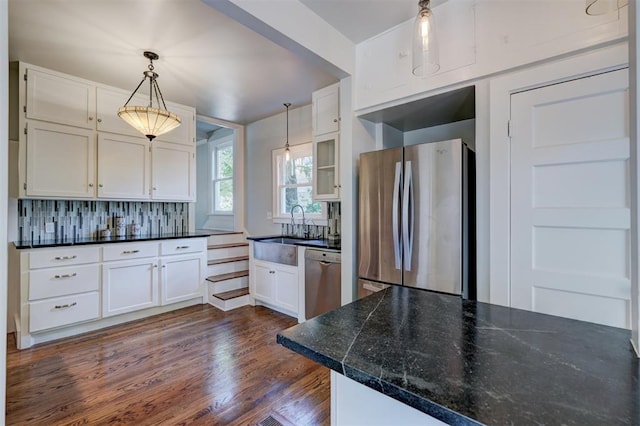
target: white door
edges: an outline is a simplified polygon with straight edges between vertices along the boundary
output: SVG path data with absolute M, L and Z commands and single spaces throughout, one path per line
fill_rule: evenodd
M 199 255 L 171 256 L 162 259 L 161 274 L 161 286 L 162 290 L 161 305 L 165 305 L 194 298 L 203 296 L 203 278 L 201 273 L 204 262 L 204 254 Z
M 275 282 L 274 278 L 275 270 L 267 263 L 261 263 L 255 262 L 251 271 L 251 279 L 253 280 L 254 284 L 253 296 L 257 299 L 268 302 L 272 302 L 274 298 L 275 288 Z
M 85 129 L 36 121 L 27 121 L 26 176 L 26 196 L 81 198 L 90 198 L 95 197 L 94 181 L 95 177 L 95 150 L 96 142 L 95 132 Z
M 114 88 L 97 87 L 96 92 L 96 101 L 97 129 L 98 131 L 129 135 L 131 136 L 144 137 L 141 133 L 117 115 L 118 109 L 124 105 L 131 95 L 131 91 L 127 91 Z M 147 95 L 136 94 L 129 103 L 130 106 L 135 105 L 139 105 L 146 106 L 150 102 Z
M 167 103 L 167 109 L 172 113 L 176 114 L 181 120 L 181 124 L 177 127 L 169 132 L 156 137 L 158 141 L 163 141 L 187 145 L 193 147 L 195 146 L 194 132 L 195 126 L 195 109 L 171 103 Z
M 31 119 L 36 119 L 90 129 L 94 129 L 95 103 L 95 87 L 86 81 L 66 76 L 59 75 L 51 71 L 44 71 L 32 69 L 27 69 L 26 98 L 26 118 Z
M 630 226 L 628 80 L 627 70 L 619 70 L 511 95 L 511 306 L 524 309 L 619 327 L 630 328 L 629 230 Z
M 313 131 L 313 135 L 319 135 L 327 133 L 339 131 L 339 85 L 335 84 L 312 93 L 312 102 L 313 118 L 312 123 Z
M 152 198 L 156 200 L 179 201 L 195 201 L 195 147 L 187 147 L 176 144 L 154 141 L 152 144 Z
M 102 293 L 103 317 L 106 317 L 139 310 L 159 305 L 158 288 L 158 259 L 149 259 L 104 263 L 103 267 L 102 282 L 103 288 Z
M 275 289 L 276 287 L 275 303 L 280 306 L 294 313 L 298 313 L 298 279 L 297 268 L 278 267 L 275 276 Z
M 102 134 L 98 135 L 98 197 L 102 198 L 125 199 L 149 199 L 150 176 L 149 145 L 147 139 L 114 134 Z

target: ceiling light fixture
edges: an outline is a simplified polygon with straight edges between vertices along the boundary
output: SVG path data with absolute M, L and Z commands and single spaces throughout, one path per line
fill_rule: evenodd
M 435 25 L 433 17 L 433 13 L 430 8 L 430 0 L 421 0 L 418 2 L 419 10 L 414 24 L 413 45 L 413 64 L 412 71 L 415 76 L 425 76 L 436 73 L 440 69 L 438 48 Z
M 628 0 L 586 0 L 585 9 L 586 14 L 595 16 L 596 15 L 600 15 L 615 11 L 623 7 L 628 5 Z
M 147 137 L 151 141 L 156 137 L 169 131 L 177 127 L 181 124 L 181 119 L 175 114 L 168 111 L 165 104 L 163 97 L 157 82 L 158 74 L 154 72 L 153 60 L 159 60 L 159 56 L 155 52 L 145 51 L 144 56 L 149 59 L 150 63 L 147 71 L 143 72 L 143 78 L 123 107 L 119 107 L 118 116 Z M 149 79 L 149 102 L 148 106 L 127 106 L 146 79 Z M 153 100 L 155 94 L 157 108 L 153 106 Z
M 289 108 L 291 105 L 291 103 L 286 103 L 282 104 L 286 107 L 286 133 L 285 154 L 285 160 L 286 162 L 290 161 L 290 156 L 289 135 Z

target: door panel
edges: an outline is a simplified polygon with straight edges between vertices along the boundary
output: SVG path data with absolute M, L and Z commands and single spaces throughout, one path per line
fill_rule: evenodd
M 407 179 L 409 166 L 412 174 L 411 182 L 413 198 L 409 203 L 409 212 L 404 215 L 409 220 L 409 228 L 413 228 L 413 238 L 406 239 L 403 234 L 404 248 L 413 247 L 405 252 L 404 285 L 457 294 L 461 294 L 462 218 L 462 140 L 457 140 L 439 142 L 405 147 L 405 180 Z M 413 219 L 413 227 L 410 223 Z
M 627 70 L 619 70 L 511 95 L 511 306 L 520 308 L 620 327 L 630 327 L 629 229 L 630 223 L 628 100 Z
M 396 167 L 400 167 L 400 176 L 402 167 L 403 151 L 402 147 L 387 150 L 365 153 L 360 156 L 359 175 L 359 276 L 366 279 L 402 284 L 402 278 L 401 251 L 401 231 L 400 226 L 401 214 L 401 191 L 394 191 L 395 184 L 401 189 L 402 179 L 396 180 Z M 395 205 L 395 211 L 398 221 L 396 229 L 398 237 L 394 245 L 394 192 L 399 196 Z

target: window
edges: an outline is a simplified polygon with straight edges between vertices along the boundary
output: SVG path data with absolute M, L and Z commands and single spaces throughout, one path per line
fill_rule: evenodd
M 233 214 L 233 164 L 234 160 L 233 145 L 233 140 L 226 139 L 212 145 L 212 172 L 212 212 L 215 214 Z
M 326 219 L 326 209 L 324 203 L 314 202 L 312 198 L 312 172 L 313 168 L 312 143 L 293 145 L 290 149 L 290 160 L 286 162 L 284 149 L 273 150 L 274 190 L 274 219 L 291 219 L 291 208 L 297 204 L 303 206 L 305 218 L 312 219 Z M 296 218 L 301 217 L 300 210 L 295 210 Z

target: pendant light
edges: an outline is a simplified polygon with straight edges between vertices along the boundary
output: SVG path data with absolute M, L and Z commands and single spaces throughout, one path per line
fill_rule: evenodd
M 628 5 L 628 0 L 586 0 L 585 9 L 586 14 L 591 15 L 600 15 L 615 11 L 623 7 Z
M 291 105 L 291 103 L 285 103 L 283 104 L 286 108 L 286 133 L 285 154 L 285 160 L 286 162 L 290 161 L 290 149 L 288 137 L 289 137 L 289 108 Z
M 156 137 L 169 131 L 177 127 L 181 124 L 181 119 L 175 114 L 168 111 L 165 104 L 163 97 L 157 82 L 158 74 L 154 72 L 153 60 L 159 60 L 159 56 L 155 52 L 145 51 L 144 55 L 150 62 L 148 70 L 143 72 L 144 77 L 125 104 L 118 111 L 118 116 L 147 137 L 151 141 Z M 149 78 L 149 102 L 148 106 L 128 106 L 129 103 L 141 86 Z M 154 95 L 156 100 L 154 105 L 153 99 Z
M 440 69 L 438 49 L 433 13 L 430 8 L 430 0 L 421 0 L 418 2 L 419 10 L 414 24 L 413 45 L 413 64 L 412 71 L 415 76 L 425 76 L 436 73 Z

